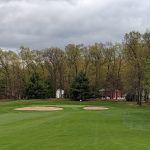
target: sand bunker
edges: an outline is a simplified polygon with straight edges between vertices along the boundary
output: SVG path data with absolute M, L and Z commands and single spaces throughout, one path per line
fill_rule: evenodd
M 104 107 L 100 106 L 102 107 L 94 106 L 87 106 L 82 109 L 87 110 L 108 110 L 109 108 Z
M 63 110 L 63 108 L 58 107 L 44 106 L 31 106 L 29 107 L 17 108 L 14 110 L 29 110 L 32 111 L 30 110 L 39 111 L 54 111 Z

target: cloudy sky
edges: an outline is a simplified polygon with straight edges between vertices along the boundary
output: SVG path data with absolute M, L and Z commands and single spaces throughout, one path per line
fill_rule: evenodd
M 77 43 L 75 44 L 83 43 L 87 45 L 91 44 L 95 42 L 120 41 L 123 39 L 124 33 L 134 30 L 138 31 L 143 32 L 150 29 L 150 0 L 0 0 L 0 47 L 3 48 L 16 49 L 23 45 L 24 46 L 32 48 L 42 48 L 54 46 L 63 47 L 69 43 Z

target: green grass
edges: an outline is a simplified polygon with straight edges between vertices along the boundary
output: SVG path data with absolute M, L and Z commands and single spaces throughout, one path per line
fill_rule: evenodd
M 0 150 L 67 150 L 150 150 L 150 107 L 140 107 L 133 105 L 129 105 L 123 102 L 122 103 L 114 102 L 84 102 L 62 101 L 56 101 L 34 100 L 30 101 L 20 101 L 0 102 Z M 22 107 L 36 104 L 39 105 L 54 105 L 64 107 L 63 111 L 48 112 L 28 111 L 19 111 L 13 110 L 18 107 Z M 111 109 L 108 110 L 98 111 L 87 111 L 82 109 L 83 105 L 105 106 Z

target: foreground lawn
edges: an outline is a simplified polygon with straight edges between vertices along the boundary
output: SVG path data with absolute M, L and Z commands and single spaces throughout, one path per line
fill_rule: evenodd
M 35 101 L 20 101 L 4 102 L 0 102 L 0 150 L 67 150 L 150 150 L 150 107 L 140 107 L 133 105 L 129 105 L 125 103 L 109 102 L 83 102 L 61 101 L 50 101 L 40 100 Z M 32 105 L 58 105 L 65 108 L 61 111 L 46 112 L 30 111 L 18 111 L 13 109 L 20 107 L 29 106 Z M 81 108 L 85 105 L 104 106 L 110 108 L 109 110 L 97 111 L 90 111 L 84 110 Z

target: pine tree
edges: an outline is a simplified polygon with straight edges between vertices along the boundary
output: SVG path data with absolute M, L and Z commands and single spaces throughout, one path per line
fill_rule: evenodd
M 145 76 L 145 88 L 149 94 L 150 90 L 150 59 L 148 59 L 146 63 Z
M 40 77 L 38 73 L 34 72 L 36 73 L 33 73 L 29 81 L 29 82 L 26 87 L 26 94 L 27 98 L 31 99 L 32 98 L 36 98 L 34 99 L 38 98 L 36 99 L 46 98 L 50 97 L 50 92 L 51 94 L 50 88 L 45 80 Z
M 71 85 L 70 90 L 70 95 L 72 99 L 77 100 L 86 100 L 89 96 L 89 82 L 87 77 L 86 77 L 85 73 L 81 72 L 75 77 L 75 78 Z

